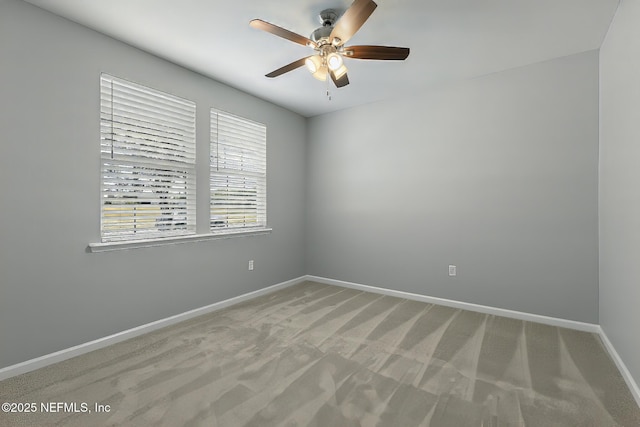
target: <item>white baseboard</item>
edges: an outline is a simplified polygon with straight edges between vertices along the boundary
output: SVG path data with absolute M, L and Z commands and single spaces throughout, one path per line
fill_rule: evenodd
M 235 304 L 277 291 L 305 281 L 307 279 L 304 276 L 287 281 L 255 291 L 169 317 L 143 325 L 105 337 L 26 361 L 0 369 L 0 381 L 15 376 L 81 355 L 132 338 L 202 315 L 217 311 Z
M 608 338 L 606 334 L 603 329 L 599 326 L 599 335 L 602 340 L 605 347 L 608 350 L 609 354 L 617 366 L 619 370 L 630 390 L 639 407 L 640 405 L 640 387 L 635 381 L 630 372 L 615 349 L 615 348 Z
M 477 312 L 528 321 L 593 333 L 599 334 L 600 330 L 599 325 L 534 314 L 499 308 L 434 297 L 418 294 L 343 281 L 321 277 L 306 275 L 306 280 L 365 291 L 391 296 L 429 303 Z

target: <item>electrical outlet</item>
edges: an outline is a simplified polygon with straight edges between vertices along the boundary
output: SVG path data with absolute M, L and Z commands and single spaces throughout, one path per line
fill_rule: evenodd
M 449 276 L 456 276 L 457 272 L 457 267 L 454 265 L 449 265 Z
M 249 260 L 248 265 L 248 270 L 250 271 L 254 270 L 254 260 Z

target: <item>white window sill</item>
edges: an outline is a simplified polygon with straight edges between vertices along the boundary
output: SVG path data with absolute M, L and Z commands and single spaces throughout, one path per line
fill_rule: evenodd
M 100 243 L 90 243 L 88 247 L 89 252 L 93 253 L 150 247 L 163 246 L 173 244 L 178 244 L 192 242 L 196 242 L 228 238 L 266 234 L 270 233 L 273 229 L 269 228 L 261 228 L 259 229 L 233 230 L 216 232 L 208 234 L 196 234 L 184 236 L 167 237 L 165 238 L 145 239 L 129 241 L 120 241 Z

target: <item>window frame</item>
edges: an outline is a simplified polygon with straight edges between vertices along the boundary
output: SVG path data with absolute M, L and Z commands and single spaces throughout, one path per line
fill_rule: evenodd
M 182 100 L 193 104 L 194 108 L 194 155 L 199 149 L 197 126 L 197 104 L 185 98 L 163 91 L 102 72 L 100 76 L 101 85 L 100 92 L 100 188 L 100 242 L 88 243 L 87 252 L 94 253 L 162 246 L 177 244 L 232 238 L 253 236 L 269 234 L 273 231 L 266 223 L 266 185 L 267 181 L 266 168 L 266 125 L 214 108 L 210 108 L 209 119 L 209 150 L 211 150 L 211 111 L 221 112 L 249 122 L 256 123 L 264 127 L 264 196 L 265 200 L 264 207 L 264 223 L 254 227 L 244 227 L 217 229 L 211 230 L 211 151 L 206 166 L 202 164 L 202 156 L 194 160 L 193 173 L 194 185 L 193 189 L 194 199 L 194 211 L 200 209 L 206 203 L 197 197 L 198 189 L 196 176 L 200 174 L 204 167 L 208 167 L 209 179 L 209 194 L 207 203 L 209 212 L 208 224 L 206 233 L 198 232 L 197 229 L 204 230 L 203 218 L 198 219 L 194 212 L 193 223 L 187 233 L 174 234 L 159 236 L 155 235 L 148 238 L 122 239 L 103 239 L 103 182 L 104 178 L 103 169 L 104 164 L 103 155 L 103 107 L 102 80 L 104 76 L 149 90 L 158 92 L 164 95 Z
M 196 106 L 194 102 L 181 97 L 105 73 L 100 73 L 100 233 L 101 243 L 129 242 L 195 235 L 197 223 L 196 177 L 197 173 Z
M 268 230 L 267 201 L 268 197 L 267 186 L 267 125 L 217 108 L 210 108 L 209 116 L 210 122 L 209 187 L 210 192 L 209 203 L 209 229 L 212 234 L 230 235 L 255 231 Z M 226 197 L 215 198 L 215 194 L 225 194 Z M 249 195 L 255 190 L 255 200 Z M 221 222 L 222 226 L 214 226 L 214 222 Z M 255 221 L 250 220 L 251 216 L 255 216 Z M 229 154 L 221 154 L 221 149 Z M 219 210 L 218 214 L 213 213 L 215 209 Z M 225 186 L 225 191 L 219 188 Z

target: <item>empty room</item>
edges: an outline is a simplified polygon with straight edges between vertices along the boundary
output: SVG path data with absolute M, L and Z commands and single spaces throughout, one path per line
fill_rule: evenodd
M 0 0 L 0 426 L 492 426 L 534 426 L 640 427 L 640 143 L 640 2 L 636 0 L 354 0 L 296 1 Z

